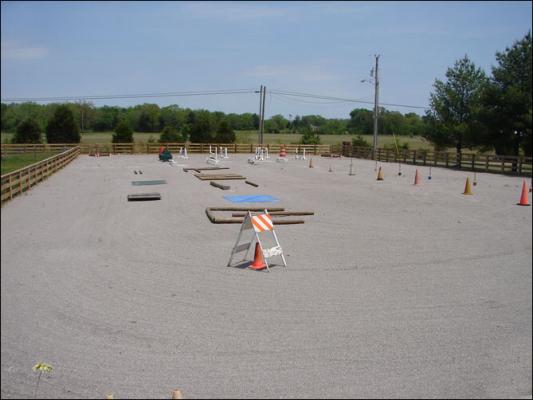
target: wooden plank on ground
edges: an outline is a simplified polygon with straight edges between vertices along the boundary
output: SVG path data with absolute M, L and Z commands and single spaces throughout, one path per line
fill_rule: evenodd
M 218 188 L 223 190 L 227 190 L 230 189 L 230 186 L 226 185 L 223 185 L 212 181 L 211 180 L 210 185 Z
M 127 196 L 128 201 L 146 201 L 158 200 L 162 199 L 160 193 L 139 193 L 137 194 L 131 194 Z

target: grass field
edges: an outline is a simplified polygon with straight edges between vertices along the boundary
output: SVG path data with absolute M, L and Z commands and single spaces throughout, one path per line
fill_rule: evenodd
M 274 134 L 264 133 L 264 143 L 269 144 L 295 144 L 300 142 L 301 134 L 294 134 L 286 133 Z M 95 133 L 83 133 L 81 143 L 111 143 L 113 132 L 99 132 Z M 433 149 L 432 145 L 422 137 L 400 137 L 399 140 L 400 145 L 407 143 L 410 149 Z M 258 142 L 258 135 L 257 131 L 236 131 L 236 142 L 249 144 Z M 340 144 L 344 141 L 351 141 L 353 135 L 321 135 L 321 143 L 331 145 L 336 144 Z M 134 132 L 134 141 L 137 143 L 146 143 L 152 140 L 157 143 L 159 137 L 159 133 L 146 133 Z M 391 136 L 378 136 L 378 147 L 394 146 L 394 138 Z M 14 134 L 2 132 L 1 137 L 2 143 L 8 143 Z M 363 135 L 363 137 L 370 145 L 372 142 L 372 135 Z
M 19 169 L 37 162 L 57 154 L 56 152 L 39 152 L 37 153 L 16 154 L 2 156 L 1 165 L 1 173 L 2 175 L 15 170 Z

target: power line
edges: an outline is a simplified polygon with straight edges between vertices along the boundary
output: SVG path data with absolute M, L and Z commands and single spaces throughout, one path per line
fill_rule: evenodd
M 255 89 L 235 89 L 231 90 L 190 91 L 176 92 L 168 92 L 135 94 L 120 94 L 98 95 L 62 96 L 15 98 L 3 98 L 1 102 L 29 102 L 52 101 L 68 101 L 91 100 L 125 99 L 146 98 L 180 97 L 195 96 L 219 95 L 242 94 L 250 94 L 257 93 Z M 322 100 L 328 100 L 332 103 L 306 102 L 313 104 L 355 103 L 372 104 L 374 103 L 368 100 L 360 99 L 345 98 L 332 96 L 298 92 L 293 91 L 272 89 L 268 93 L 284 96 L 288 99 L 291 98 L 308 98 Z M 380 103 L 381 105 L 419 109 L 427 109 L 428 107 L 419 106 L 395 103 Z M 306 101 L 293 99 L 304 103 Z
M 136 98 L 140 98 L 175 97 L 195 96 L 216 95 L 243 94 L 254 93 L 256 89 L 237 89 L 233 90 L 222 90 L 200 91 L 176 92 L 149 93 L 139 94 L 121 94 L 82 96 L 64 96 L 50 97 L 16 98 L 5 98 L 1 100 L 4 102 L 30 102 L 47 101 L 92 100 L 117 99 Z
M 330 100 L 336 100 L 340 102 L 357 103 L 374 104 L 374 101 L 366 101 L 362 99 L 354 99 L 337 97 L 322 95 L 313 94 L 307 93 L 295 92 L 285 91 L 273 89 L 271 93 L 279 94 L 283 94 L 287 96 L 315 98 L 319 99 Z M 426 109 L 429 107 L 411 105 L 392 103 L 379 103 L 382 105 L 411 108 L 420 109 Z
M 346 103 L 346 101 L 338 101 L 340 100 L 332 101 L 308 101 L 297 98 L 288 97 L 287 95 L 278 94 L 270 92 L 270 94 L 276 98 L 281 100 L 285 102 L 287 104 L 291 104 L 291 102 L 303 103 L 310 104 L 326 105 L 333 104 L 339 104 Z

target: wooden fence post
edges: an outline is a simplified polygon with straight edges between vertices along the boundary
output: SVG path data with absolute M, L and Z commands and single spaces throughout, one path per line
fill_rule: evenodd
M 504 173 L 505 171 L 505 161 L 502 157 L 501 172 Z
M 427 152 L 428 151 L 424 151 L 423 154 L 423 165 L 426 166 Z
M 445 166 L 448 167 L 449 165 L 449 154 L 447 151 L 445 154 Z
M 485 169 L 488 173 L 489 169 L 489 157 L 487 154 L 485 164 Z
M 416 150 L 413 150 L 413 164 L 416 165 Z
M 9 175 L 9 185 L 10 199 L 14 198 L 13 197 L 12 186 L 12 175 Z
M 518 173 L 519 175 L 522 174 L 523 157 L 521 157 L 519 158 L 519 162 Z
M 386 149 L 386 160 L 384 161 L 388 162 L 389 160 L 389 149 Z
M 472 163 L 471 161 L 472 170 L 475 171 L 475 161 L 476 155 L 474 154 L 472 154 Z

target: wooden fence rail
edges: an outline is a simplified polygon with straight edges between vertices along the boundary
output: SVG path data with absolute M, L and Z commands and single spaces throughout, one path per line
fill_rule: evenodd
M 42 181 L 55 172 L 62 168 L 76 158 L 80 153 L 80 147 L 72 147 L 58 154 L 41 161 L 20 169 L 1 175 L 1 192 L 0 201 L 2 204 L 6 201 L 28 190 L 37 183 Z M 48 152 L 53 148 L 47 148 Z
M 475 153 L 462 153 L 460 158 L 456 153 L 444 152 L 437 152 L 426 150 L 409 150 L 403 149 L 397 152 L 396 150 L 380 148 L 376 150 L 376 160 L 387 162 L 398 162 L 406 164 L 452 168 L 470 171 L 481 172 L 487 172 L 516 175 L 521 176 L 532 176 L 532 157 L 526 157 L 487 155 L 479 155 Z M 354 147 L 349 143 L 344 143 L 342 151 L 343 155 L 359 158 L 372 159 L 372 148 L 368 147 Z
M 188 153 L 209 153 L 210 146 L 214 151 L 214 146 L 227 148 L 228 153 L 255 153 L 255 149 L 261 145 L 257 144 L 241 144 L 233 143 L 229 144 L 217 143 L 116 143 L 97 144 L 82 143 L 78 144 L 1 144 L 1 151 L 2 155 L 39 152 L 48 151 L 60 151 L 79 146 L 81 154 L 89 154 L 95 152 L 104 152 L 114 154 L 158 154 L 160 146 L 167 146 L 171 153 L 179 153 L 180 148 L 186 148 Z M 295 154 L 297 149 L 300 154 L 305 149 L 307 154 L 312 155 L 319 155 L 331 152 L 331 145 L 315 145 L 287 144 L 285 147 L 288 155 Z M 272 154 L 279 153 L 282 144 L 262 144 Z

